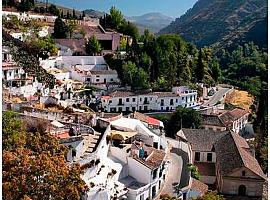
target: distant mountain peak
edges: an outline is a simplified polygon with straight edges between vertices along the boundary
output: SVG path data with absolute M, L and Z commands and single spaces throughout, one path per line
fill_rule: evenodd
M 152 32 L 155 33 L 159 31 L 161 29 L 165 27 L 170 24 L 173 20 L 173 18 L 165 15 L 161 13 L 157 12 L 149 12 L 151 13 L 147 13 L 140 16 L 136 16 L 126 17 L 126 19 L 132 22 L 137 25 L 140 30 L 141 34 L 146 28 L 148 29 Z

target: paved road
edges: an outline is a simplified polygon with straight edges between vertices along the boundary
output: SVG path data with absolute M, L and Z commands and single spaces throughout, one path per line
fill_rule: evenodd
M 203 103 L 203 106 L 213 106 L 219 102 L 217 101 L 220 101 L 224 96 L 230 89 L 231 88 L 219 88 L 219 90 L 211 97 L 210 98 L 207 102 Z
M 170 156 L 170 163 L 171 161 L 168 171 L 168 175 L 165 183 L 161 191 L 160 192 L 161 196 L 163 194 L 168 194 L 172 196 L 177 196 L 177 192 L 174 188 L 174 185 L 177 185 L 181 179 L 181 175 L 182 169 L 183 161 L 181 157 L 174 153 L 171 153 Z

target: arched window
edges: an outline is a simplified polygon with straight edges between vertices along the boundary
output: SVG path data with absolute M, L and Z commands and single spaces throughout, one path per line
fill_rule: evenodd
M 238 195 L 241 196 L 245 196 L 246 194 L 246 186 L 244 185 L 240 185 L 238 189 Z

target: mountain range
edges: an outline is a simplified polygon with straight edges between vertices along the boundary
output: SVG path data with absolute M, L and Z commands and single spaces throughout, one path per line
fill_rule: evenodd
M 175 33 L 183 36 L 187 40 L 194 43 L 199 47 L 207 46 L 211 45 L 217 48 L 222 48 L 237 43 L 252 41 L 262 47 L 267 47 L 267 0 L 198 0 L 193 7 L 180 17 L 176 19 L 168 26 L 159 31 L 159 34 Z
M 169 25 L 173 20 L 173 18 L 160 13 L 154 12 L 150 13 L 149 13 L 139 16 L 126 17 L 126 19 L 135 24 L 139 29 L 142 34 L 144 30 L 145 29 L 149 29 L 151 32 L 156 33 L 162 29 L 163 28 Z

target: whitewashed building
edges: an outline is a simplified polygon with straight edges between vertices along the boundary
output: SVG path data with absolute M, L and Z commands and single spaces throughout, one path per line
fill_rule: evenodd
M 62 69 L 70 73 L 70 78 L 88 84 L 102 85 L 119 83 L 120 81 L 118 75 L 116 71 L 111 69 L 107 64 L 103 56 L 60 56 L 55 58 L 51 58 L 47 60 L 40 61 L 41 65 L 44 69 L 48 69 L 53 68 Z
M 197 90 L 185 90 L 185 92 L 178 93 L 172 92 L 154 92 L 144 93 L 124 91 L 117 91 L 113 92 L 106 96 L 102 96 L 101 101 L 102 107 L 105 112 L 124 112 L 145 111 L 143 112 L 152 111 L 173 111 L 179 106 L 190 108 L 197 106 Z

